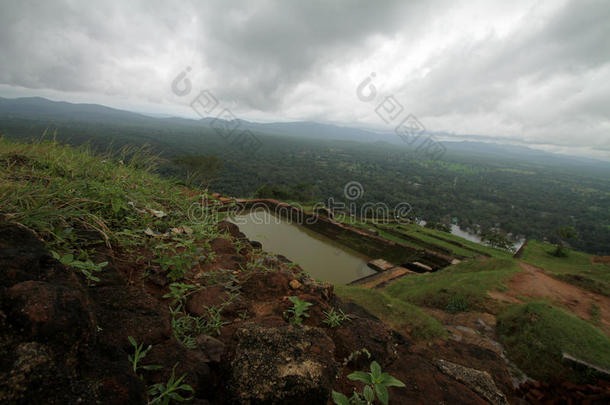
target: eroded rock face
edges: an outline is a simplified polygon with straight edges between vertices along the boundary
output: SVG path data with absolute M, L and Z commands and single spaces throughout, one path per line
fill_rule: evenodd
M 494 405 L 508 405 L 508 402 L 504 394 L 498 389 L 490 375 L 486 372 L 466 367 L 440 359 L 434 361 L 439 369 L 445 374 L 450 376 L 463 383 L 469 387 L 490 403 Z
M 333 358 L 334 345 L 331 339 L 318 328 L 302 327 L 291 325 L 275 328 L 265 328 L 252 323 L 239 329 L 236 334 L 237 345 L 232 363 L 231 384 L 232 397 L 240 403 L 257 404 L 308 404 L 327 403 L 337 370 L 337 365 Z
M 141 380 L 130 374 L 124 351 L 117 349 L 109 356 L 98 344 L 98 324 L 90 293 L 79 276 L 53 259 L 40 240 L 32 232 L 17 224 L 2 224 L 0 231 L 0 404 L 92 404 L 103 403 L 146 404 L 146 388 Z
M 145 291 L 123 285 L 115 285 L 111 286 L 97 287 L 89 292 L 94 302 L 94 309 L 97 315 L 100 328 L 99 336 L 101 341 L 108 345 L 120 347 L 129 347 L 129 343 L 125 336 L 133 336 L 137 342 L 146 342 L 150 344 L 156 344 L 166 340 L 172 335 L 170 325 L 170 316 L 169 311 L 165 305 L 161 305 L 157 300 Z
M 82 275 L 54 260 L 36 235 L 23 226 L 0 224 L 0 404 L 137 404 L 147 404 L 146 386 L 155 383 L 166 382 L 174 368 L 176 378 L 185 375 L 183 382 L 196 389 L 191 404 L 224 403 L 265 404 L 324 404 L 329 401 L 331 388 L 348 394 L 362 386 L 346 378 L 354 370 L 367 370 L 372 360 L 379 362 L 384 370 L 404 381 L 407 387 L 390 389 L 391 403 L 409 404 L 430 403 L 481 404 L 485 402 L 477 388 L 439 369 L 430 359 L 410 352 L 407 339 L 358 306 L 343 303 L 334 296 L 332 285 L 314 281 L 296 267 L 286 265 L 286 259 L 259 255 L 255 268 L 243 271 L 239 265 L 252 253 L 250 248 L 235 253 L 225 239 L 219 238 L 213 244 L 219 260 L 203 271 L 238 268 L 233 273 L 240 294 L 230 299 L 226 286 L 201 279 L 202 288 L 189 295 L 184 305 L 190 316 L 208 317 L 206 306 L 222 307 L 222 321 L 227 323 L 215 336 L 197 335 L 195 347 L 188 349 L 176 341 L 171 326 L 166 283 L 149 278 L 130 278 L 112 258 L 95 286 L 87 287 Z M 134 370 L 126 356 L 134 353 L 127 336 L 133 336 L 138 343 L 153 346 L 141 365 L 163 365 L 161 370 Z M 301 326 L 291 325 L 284 313 L 292 307 L 289 296 L 296 296 L 312 304 Z M 324 324 L 325 312 L 332 307 L 343 309 L 352 319 L 334 328 Z M 231 237 L 244 237 L 233 224 L 225 223 L 224 228 Z M 345 362 L 350 354 L 366 348 L 370 354 Z

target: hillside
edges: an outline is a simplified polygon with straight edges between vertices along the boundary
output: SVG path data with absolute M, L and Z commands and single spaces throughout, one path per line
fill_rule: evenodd
M 447 401 L 482 403 L 480 397 L 467 387 L 439 371 L 428 358 L 408 351 L 408 339 L 395 333 L 363 309 L 343 304 L 333 293 L 333 285 L 314 282 L 293 263 L 255 248 L 235 226 L 223 221 L 221 213 L 205 222 L 189 220 L 189 207 L 201 197 L 202 190 L 189 189 L 145 172 L 152 160 L 128 149 L 119 156 L 97 156 L 85 149 L 74 149 L 51 142 L 23 144 L 2 140 L 1 223 L 0 232 L 2 355 L 0 398 L 3 403 L 75 403 L 150 403 L 188 397 L 190 403 L 258 402 L 273 403 L 323 403 L 329 398 L 331 388 L 349 393 L 356 385 L 344 376 L 375 361 L 400 380 L 418 382 L 419 388 L 390 389 L 391 397 L 402 403 L 433 397 Z M 290 312 L 294 307 L 288 297 L 297 297 L 314 305 L 304 312 Z M 331 309 L 349 314 L 349 320 L 331 319 Z M 426 314 L 417 315 L 433 328 L 439 328 Z
M 59 103 L 37 99 L 3 100 L 0 104 L 0 134 L 13 140 L 54 139 L 74 145 L 87 144 L 100 153 L 125 146 L 138 147 L 146 145 L 166 160 L 159 165 L 158 172 L 168 177 L 186 177 L 190 169 L 175 163 L 181 157 L 211 156 L 221 162 L 217 170 L 203 170 L 199 180 L 216 192 L 237 197 L 250 197 L 266 186 L 274 188 L 288 200 L 297 200 L 304 205 L 331 199 L 342 201 L 344 185 L 357 178 L 365 192 L 356 204 L 381 202 L 393 206 L 401 202 L 411 204 L 411 217 L 449 224 L 455 220 L 464 230 L 483 231 L 498 227 L 504 232 L 540 240 L 557 241 L 556 229 L 561 226 L 572 225 L 579 236 L 569 242 L 573 248 L 599 255 L 610 255 L 610 211 L 606 209 L 610 203 L 610 166 L 603 162 L 558 156 L 515 146 L 467 142 L 444 142 L 447 151 L 441 160 L 432 161 L 405 146 L 387 143 L 349 141 L 324 135 L 334 133 L 334 129 L 323 125 L 272 124 L 258 125 L 243 122 L 243 129 L 251 128 L 260 144 L 260 149 L 244 148 L 211 127 L 209 120 L 159 119 L 100 106 Z M 342 137 L 352 133 L 349 128 L 342 128 Z M 294 126 L 302 128 L 292 133 Z
M 610 405 L 610 136 L 610 7 L 602 0 L 438 1 L 184 1 L 122 1 L 0 1 L 0 281 L 0 405 Z
M 191 403 L 326 403 L 334 390 L 349 395 L 363 386 L 346 378 L 352 371 L 367 370 L 373 361 L 407 386 L 389 388 L 390 403 L 512 403 L 536 394 L 549 395 L 559 388 L 564 396 L 610 395 L 604 385 L 544 385 L 552 378 L 594 383 L 599 375 L 575 369 L 560 360 L 563 351 L 601 367 L 610 367 L 610 306 L 605 304 L 607 264 L 591 262 L 589 255 L 570 251 L 567 259 L 548 257 L 550 246 L 531 242 L 520 260 L 507 252 L 475 244 L 446 233 L 415 226 L 391 230 L 385 225 L 375 234 L 354 229 L 364 242 L 378 237 L 380 246 L 404 243 L 415 249 L 434 249 L 462 260 L 431 273 L 409 274 L 369 288 L 336 285 L 315 281 L 287 258 L 266 252 L 224 218 L 232 200 L 161 178 L 150 172 L 157 159 L 141 150 L 127 149 L 101 156 L 86 148 L 74 148 L 53 142 L 20 143 L 1 139 L 0 215 L 0 318 L 1 328 L 0 399 L 3 403 L 86 403 L 160 403 L 164 398 Z M 559 283 L 573 283 L 578 291 L 595 286 L 588 296 L 595 305 L 584 315 L 573 302 L 563 303 L 555 296 L 518 291 L 517 282 L 525 262 L 544 266 Z M 518 367 L 541 382 L 516 389 L 515 382 L 523 379 Z M 378 226 L 361 222 L 362 229 Z

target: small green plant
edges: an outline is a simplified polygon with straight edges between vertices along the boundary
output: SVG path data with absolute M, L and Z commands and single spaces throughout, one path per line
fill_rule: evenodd
M 109 262 L 103 262 L 96 264 L 88 258 L 82 260 L 78 260 L 87 256 L 86 252 L 81 251 L 78 258 L 75 258 L 73 254 L 67 254 L 61 257 L 56 251 L 51 251 L 53 257 L 63 264 L 80 270 L 87 279 L 87 284 L 91 285 L 101 280 L 93 274 L 100 272 Z
M 156 404 L 163 405 L 169 405 L 171 401 L 182 402 L 189 401 L 193 397 L 184 398 L 178 391 L 187 391 L 194 394 L 194 390 L 189 384 L 182 384 L 182 382 L 186 376 L 185 374 L 178 378 L 175 377 L 175 370 L 177 364 L 173 367 L 171 375 L 167 383 L 159 383 L 151 385 L 148 389 L 147 394 L 153 398 L 147 403 L 150 405 Z
M 191 268 L 207 259 L 202 254 L 203 249 L 199 248 L 194 245 L 194 240 L 174 237 L 174 244 L 164 243 L 157 244 L 154 249 L 157 258 L 152 262 L 158 263 L 163 270 L 168 272 L 167 276 L 170 280 L 175 281 L 182 279 Z
M 223 298 L 223 305 L 228 305 L 239 297 L 241 294 L 240 290 L 241 286 L 238 285 L 236 289 L 234 286 L 224 287 L 228 290 L 224 293 L 227 295 L 227 298 Z
M 590 318 L 589 320 L 593 325 L 599 326 L 601 323 L 601 309 L 600 307 L 597 303 L 593 302 L 590 304 L 589 311 Z
M 132 336 L 128 336 L 128 340 L 134 347 L 134 352 L 133 356 L 128 354 L 128 359 L 132 365 L 133 372 L 137 375 L 138 369 L 140 367 L 145 370 L 157 370 L 162 368 L 162 366 L 156 365 L 145 365 L 141 366 L 139 365 L 140 361 L 144 359 L 148 352 L 152 349 L 152 345 L 150 345 L 144 349 L 144 344 L 137 344 L 136 340 Z
M 246 247 L 245 243 L 241 240 L 237 239 L 234 239 L 232 242 L 234 247 L 235 247 L 236 252 L 240 253 L 239 252 Z M 229 241 L 231 237 L 230 234 L 226 234 L 228 235 L 228 236 Z
M 172 305 L 173 305 L 179 302 L 183 304 L 189 294 L 200 288 L 200 287 L 192 284 L 178 283 L 176 282 L 169 285 L 170 292 L 162 296 L 165 298 L 172 298 Z
M 209 307 L 205 307 L 208 313 L 208 318 L 205 325 L 205 330 L 208 334 L 213 331 L 218 335 L 220 335 L 220 328 L 229 323 L 222 321 L 221 317 L 222 307 L 211 306 Z
M 450 298 L 448 304 L 447 302 L 446 311 L 452 314 L 455 314 L 459 312 L 465 312 L 469 310 L 469 302 L 468 298 L 463 296 L 455 295 Z
M 337 312 L 333 307 L 328 311 L 324 311 L 325 318 L 323 322 L 331 327 L 335 327 L 340 326 L 344 322 L 350 320 L 350 316 L 346 314 L 340 309 Z
M 348 378 L 353 381 L 360 381 L 366 384 L 362 393 L 354 392 L 351 398 L 349 398 L 343 394 L 335 391 L 332 392 L 332 397 L 335 404 L 340 405 L 369 405 L 374 403 L 376 397 L 384 405 L 388 405 L 389 397 L 387 387 L 405 387 L 404 383 L 390 375 L 382 372 L 379 364 L 374 360 L 370 366 L 370 372 L 357 371 L 348 375 Z
M 182 304 L 178 303 L 173 309 L 170 305 L 169 309 L 171 316 L 171 325 L 175 338 L 184 346 L 189 349 L 193 349 L 197 347 L 196 336 L 205 332 L 206 326 L 205 320 L 201 317 L 194 317 L 182 310 Z
M 310 316 L 307 312 L 308 308 L 314 304 L 301 300 L 297 296 L 292 296 L 287 298 L 293 303 L 293 307 L 285 311 L 283 315 L 287 316 L 292 323 L 298 325 L 302 324 L 303 317 L 307 318 Z
M 208 313 L 207 319 L 202 316 L 196 317 L 189 314 L 183 309 L 182 303 L 178 303 L 175 307 L 169 307 L 171 318 L 171 325 L 175 338 L 184 346 L 189 349 L 193 349 L 197 347 L 196 337 L 201 334 L 210 334 L 215 333 L 220 336 L 220 328 L 229 322 L 222 321 L 221 314 L 223 306 L 218 307 L 216 306 L 205 307 Z

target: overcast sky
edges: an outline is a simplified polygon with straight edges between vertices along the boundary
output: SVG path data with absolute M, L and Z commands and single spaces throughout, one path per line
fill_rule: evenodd
M 610 0 L 414 1 L 174 1 L 0 1 L 0 96 L 40 95 L 59 100 L 99 103 L 132 110 L 194 116 L 187 105 L 201 90 L 207 89 L 239 118 L 257 121 L 309 120 L 392 130 L 396 121 L 387 124 L 374 112 L 377 105 L 390 95 L 430 130 L 504 137 L 584 152 L 593 156 L 610 156 Z M 181 98 L 171 91 L 172 80 L 188 67 L 192 91 Z M 357 86 L 374 72 L 375 99 L 367 102 L 357 97 Z

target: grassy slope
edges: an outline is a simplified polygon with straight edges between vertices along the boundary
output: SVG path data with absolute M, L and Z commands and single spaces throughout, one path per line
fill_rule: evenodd
M 147 238 L 143 231 L 147 228 L 163 233 L 170 228 L 187 225 L 194 230 L 193 238 L 206 239 L 215 229 L 212 222 L 196 223 L 188 215 L 189 207 L 199 199 L 199 195 L 189 197 L 185 188 L 169 180 L 160 178 L 149 171 L 155 159 L 140 150 L 122 150 L 119 154 L 103 156 L 96 155 L 85 147 L 75 148 L 48 141 L 25 144 L 0 139 L 0 213 L 35 230 L 52 249 L 64 254 L 87 254 L 82 251 L 70 251 L 75 239 L 84 233 L 89 236 L 93 233 L 108 246 L 116 247 L 137 245 L 145 242 Z M 151 209 L 169 213 L 162 218 L 151 214 Z
M 408 332 L 411 337 L 418 340 L 423 340 L 435 337 L 446 337 L 447 333 L 439 322 L 425 313 L 416 306 L 400 300 L 395 299 L 381 291 L 347 286 L 342 286 L 336 285 L 335 290 L 336 294 L 345 301 L 353 302 L 365 308 L 370 312 L 395 329 L 399 331 Z
M 133 150 L 125 150 L 117 156 L 99 156 L 84 148 L 72 148 L 52 142 L 25 144 L 0 139 L 0 213 L 37 231 L 52 248 L 64 253 L 70 253 L 71 237 L 66 230 L 94 231 L 107 245 L 120 248 L 146 242 L 143 230 L 149 227 L 161 233 L 172 227 L 187 225 L 193 229 L 196 239 L 209 239 L 216 230 L 211 224 L 193 222 L 188 216 L 189 207 L 201 197 L 171 181 L 163 179 L 145 170 L 152 165 L 152 159 Z M 476 249 L 490 251 L 494 258 L 469 260 L 432 274 L 403 278 L 382 291 L 363 290 L 355 287 L 337 287 L 337 295 L 360 304 L 396 329 L 411 331 L 415 338 L 424 339 L 446 335 L 439 323 L 412 304 L 430 306 L 445 309 L 455 303 L 466 303 L 469 309 L 486 309 L 490 304 L 485 292 L 495 289 L 501 289 L 505 280 L 518 271 L 517 262 L 506 258 L 508 254 L 473 243 Z M 607 339 L 590 325 L 545 304 L 528 304 L 520 307 L 510 307 L 500 316 L 502 338 L 514 358 L 534 376 L 553 372 L 557 362 L 556 355 L 560 349 L 607 366 L 609 361 Z M 531 241 L 522 260 L 543 267 L 556 276 L 570 274 L 585 275 L 598 286 L 609 282 L 607 266 L 590 264 L 588 255 L 573 251 L 568 258 L 557 259 L 547 254 L 552 246 Z M 155 209 L 171 214 L 161 218 L 136 212 L 130 201 L 139 210 Z M 442 237 L 468 245 L 472 243 L 443 232 Z M 422 228 L 413 230 L 434 236 L 435 231 Z
M 510 306 L 498 318 L 498 333 L 501 341 L 507 350 L 509 357 L 525 372 L 530 376 L 537 379 L 546 379 L 559 376 L 579 380 L 587 376 L 580 375 L 567 367 L 561 361 L 562 352 L 566 352 L 584 360 L 610 369 L 610 339 L 588 323 L 574 316 L 543 302 L 532 302 L 527 304 Z
M 456 304 L 466 305 L 467 309 L 486 310 L 493 310 L 490 306 L 491 300 L 486 293 L 491 290 L 505 288 L 503 283 L 514 274 L 520 271 L 516 262 L 510 259 L 503 259 L 490 258 L 469 260 L 432 273 L 409 277 L 404 277 L 389 285 L 385 290 L 392 297 L 418 305 L 444 309 Z
M 609 296 L 610 296 L 610 267 L 603 264 L 593 264 L 590 260 L 592 255 L 586 253 L 570 250 L 568 252 L 568 256 L 559 258 L 549 254 L 554 250 L 554 246 L 549 244 L 533 240 L 528 242 L 522 258 L 523 261 L 545 269 L 550 274 L 559 279 L 589 290 Z

